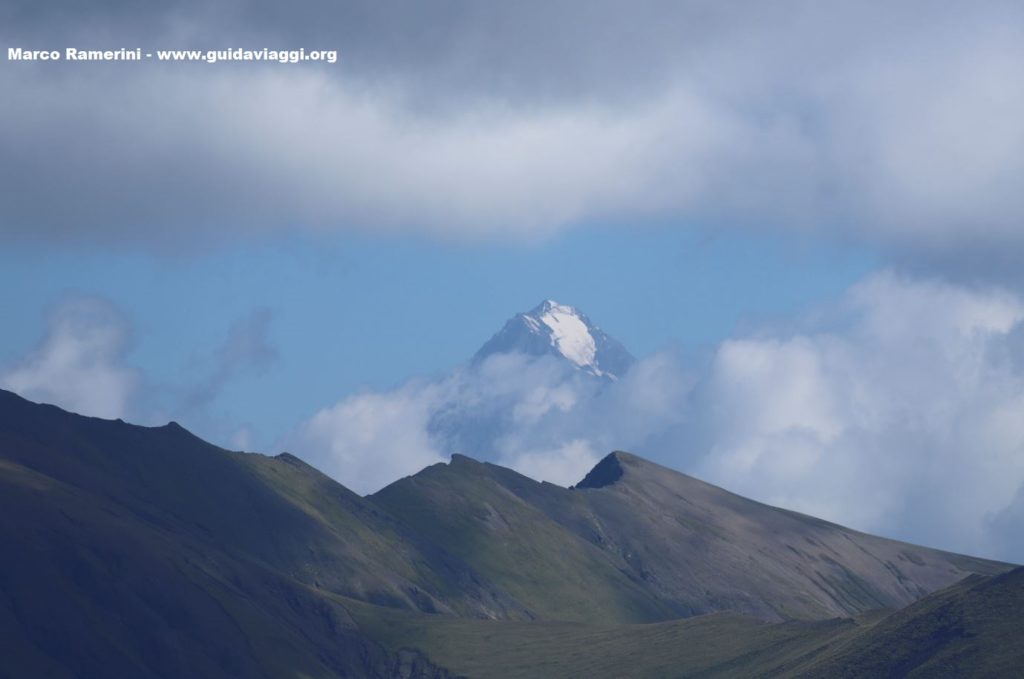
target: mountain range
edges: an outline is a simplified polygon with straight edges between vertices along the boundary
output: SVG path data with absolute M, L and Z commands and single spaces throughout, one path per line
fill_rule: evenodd
M 807 516 L 757 503 L 626 453 L 612 452 L 571 489 L 537 482 L 503 467 L 457 456 L 362 498 L 296 458 L 231 452 L 206 443 L 174 423 L 154 428 L 84 417 L 0 391 L 0 539 L 6 550 L 0 565 L 0 677 L 282 677 L 875 676 L 1009 676 L 1024 663 L 1018 634 L 1024 623 L 1024 574 L 1013 566 L 870 536 Z

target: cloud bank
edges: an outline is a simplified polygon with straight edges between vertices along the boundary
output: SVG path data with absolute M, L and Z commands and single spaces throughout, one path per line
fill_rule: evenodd
M 86 415 L 114 419 L 124 416 L 139 385 L 141 375 L 123 363 L 130 339 L 130 326 L 125 317 L 109 302 L 96 297 L 75 296 L 65 300 L 50 315 L 46 334 L 34 350 L 7 368 L 0 367 L 0 387 L 13 391 L 28 399 L 55 404 L 71 411 Z
M 619 381 L 611 383 L 580 371 L 562 359 L 502 353 L 434 380 L 414 380 L 391 392 L 369 392 L 352 396 L 318 413 L 297 430 L 287 446 L 346 485 L 360 492 L 372 492 L 402 476 L 418 472 L 426 464 L 446 460 L 454 452 L 505 465 L 534 477 L 565 485 L 573 484 L 612 447 L 644 449 L 651 434 L 660 434 L 679 422 L 689 384 L 676 355 L 665 352 L 640 362 Z
M 9 63 L 0 74 L 5 96 L 0 108 L 0 233 L 21 239 L 182 247 L 285 230 L 418 231 L 449 239 L 533 239 L 590 222 L 678 219 L 707 225 L 799 229 L 864 240 L 913 261 L 953 261 L 978 273 L 1019 262 L 1024 212 L 1024 92 L 1018 82 L 1024 66 L 1024 12 L 1019 3 L 737 3 L 455 3 L 415 7 L 402 3 L 312 3 L 315 17 L 261 2 L 210 9 L 179 0 L 155 15 L 105 2 L 85 13 L 70 4 L 46 13 L 8 5 L 0 33 L 7 45 L 52 46 L 57 42 L 93 47 L 115 44 L 210 48 L 253 43 L 339 49 L 342 58 L 334 67 L 183 64 L 91 65 Z
M 1024 559 L 1017 542 L 1002 540 L 998 524 L 1024 486 L 1024 353 L 1024 305 L 1018 297 L 994 290 L 976 291 L 886 274 L 870 277 L 848 293 L 841 329 L 806 329 L 787 334 L 727 341 L 719 348 L 697 399 L 701 409 L 700 458 L 690 464 L 699 475 L 760 499 L 871 530 L 964 551 Z
M 1024 552 L 1007 536 L 1024 530 L 1024 418 L 1024 300 L 994 288 L 974 289 L 887 272 L 871 275 L 847 292 L 838 310 L 810 315 L 793 325 L 722 342 L 707 362 L 684 367 L 678 355 L 666 352 L 643 359 L 617 383 L 590 379 L 555 359 L 506 355 L 494 356 L 478 368 L 464 368 L 437 379 L 412 381 L 392 391 L 357 394 L 318 414 L 298 429 L 288 446 L 348 486 L 365 493 L 457 452 L 507 465 L 537 479 L 567 485 L 577 482 L 598 459 L 612 449 L 627 449 L 751 497 L 871 531 L 939 547 L 1022 561 Z

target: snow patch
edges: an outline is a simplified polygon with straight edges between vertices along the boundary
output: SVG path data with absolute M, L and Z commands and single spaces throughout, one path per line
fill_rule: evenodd
M 596 373 L 600 374 L 595 365 L 597 347 L 587 325 L 581 320 L 576 311 L 572 307 L 561 305 L 549 300 L 545 305 L 547 311 L 538 319 L 551 330 L 551 342 L 565 358 L 579 366 L 592 368 Z

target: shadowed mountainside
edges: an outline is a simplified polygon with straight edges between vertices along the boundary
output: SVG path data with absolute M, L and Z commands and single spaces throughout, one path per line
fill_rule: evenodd
M 576 669 L 620 665 L 637 655 L 682 667 L 697 654 L 727 665 L 772 649 L 799 649 L 845 667 L 879 658 L 878 639 L 862 633 L 833 644 L 834 630 L 863 624 L 822 618 L 903 604 L 969 573 L 997 573 L 1007 566 L 867 536 L 801 515 L 761 505 L 623 453 L 612 454 L 574 490 L 536 482 L 506 469 L 457 456 L 364 499 L 290 455 L 267 456 L 229 452 L 206 443 L 175 424 L 153 428 L 83 417 L 0 391 L 0 600 L 0 677 L 312 677 L 437 678 L 452 676 L 445 663 L 472 676 L 492 676 L 549 660 L 573 671 L 543 670 L 543 676 L 581 676 Z M 1016 586 L 1016 580 L 978 577 L 953 590 L 975 598 L 964 624 L 997 641 L 1015 612 L 997 607 L 997 593 Z M 896 638 L 953 615 L 932 597 L 889 617 Z M 962 655 L 981 643 L 946 634 L 940 647 Z M 588 664 L 579 665 L 578 643 L 607 644 Z M 921 654 L 911 642 L 892 649 L 895 664 Z M 673 618 L 730 609 L 763 619 L 724 612 L 681 620 Z M 783 618 L 818 618 L 812 622 L 766 623 Z M 503 648 L 494 632 L 520 644 Z M 991 599 L 992 620 L 983 615 Z
M 363 635 L 333 595 L 347 595 L 388 605 L 429 611 L 444 610 L 470 615 L 515 614 L 515 604 L 492 588 L 480 586 L 471 570 L 418 539 L 365 501 L 289 455 L 276 458 L 231 453 L 209 445 L 174 424 L 153 429 L 70 414 L 52 406 L 36 405 L 0 390 L 0 539 L 6 550 L 0 565 L 0 633 L 3 643 L 0 677 L 370 676 L 375 677 L 446 676 L 420 657 L 389 654 Z

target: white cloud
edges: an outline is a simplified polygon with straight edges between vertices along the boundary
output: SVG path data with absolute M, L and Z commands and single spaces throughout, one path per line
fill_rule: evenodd
M 590 443 L 583 439 L 573 439 L 552 450 L 541 450 L 518 453 L 502 460 L 505 465 L 525 475 L 567 487 L 580 481 L 588 470 L 593 468 L 605 453 L 594 451 Z
M 522 396 L 522 400 L 515 404 L 512 413 L 512 420 L 518 423 L 532 423 L 552 411 L 569 412 L 577 402 L 577 396 L 571 387 L 563 384 L 552 387 L 548 386 L 539 386 L 531 389 Z
M 438 402 L 439 390 L 435 385 L 413 382 L 393 392 L 381 394 L 366 393 L 350 397 L 317 413 L 294 433 L 289 445 L 299 454 L 322 471 L 359 493 L 373 492 L 401 477 L 415 473 L 424 467 L 448 459 L 436 450 L 426 430 L 430 414 Z
M 617 383 L 598 380 L 555 358 L 509 354 L 492 356 L 478 366 L 459 369 L 437 380 L 414 380 L 390 392 L 366 393 L 347 398 L 303 423 L 286 446 L 336 479 L 359 492 L 371 492 L 404 475 L 456 453 L 505 465 L 536 479 L 568 486 L 579 481 L 600 457 L 616 447 L 642 447 L 650 435 L 668 431 L 681 420 L 681 403 L 688 385 L 674 355 L 657 355 L 639 363 Z
M 343 39 L 341 62 L 332 68 L 295 67 L 144 65 L 138 69 L 36 67 L 17 63 L 0 74 L 3 90 L 14 94 L 0 102 L 0 230 L 15 237 L 146 245 L 169 240 L 179 246 L 276 230 L 413 230 L 451 239 L 538 238 L 590 222 L 634 224 L 650 216 L 752 228 L 795 228 L 857 238 L 912 258 L 956 260 L 980 274 L 990 273 L 992 259 L 1019 261 L 1024 213 L 1024 92 L 1018 82 L 1024 63 L 1020 3 L 823 3 L 691 3 L 622 6 L 610 2 L 582 11 L 571 3 L 554 8 L 525 3 L 440 13 L 403 7 L 401 22 L 386 8 L 358 12 L 372 33 L 349 18 L 301 30 L 291 24 L 251 26 L 252 17 L 220 16 L 176 24 L 172 42 L 223 43 L 224 35 L 285 33 L 303 45 Z M 138 31 L 118 15 L 105 18 L 128 36 Z M 431 49 L 422 40 L 421 23 L 440 39 Z M 192 35 L 187 28 L 206 27 L 215 35 Z
M 139 383 L 139 373 L 123 364 L 129 333 L 128 323 L 112 305 L 101 299 L 90 297 L 75 297 L 65 301 L 51 314 L 47 334 L 33 351 L 14 365 L 0 372 L 0 385 L 29 399 L 56 404 L 73 412 L 111 419 L 122 417 Z
M 74 212 L 77 224 L 87 223 L 94 239 L 109 221 L 114 235 L 128 239 L 231 237 L 231 232 L 305 227 L 314 231 L 356 228 L 393 230 L 414 229 L 454 238 L 539 238 L 586 218 L 617 212 L 654 214 L 703 194 L 716 155 L 753 139 L 736 140 L 734 115 L 682 88 L 634 105 L 591 105 L 518 109 L 499 102 L 481 102 L 466 110 L 432 118 L 415 116 L 406 110 L 400 95 L 380 89 L 357 89 L 317 72 L 256 71 L 243 80 L 219 74 L 193 75 L 188 80 L 161 72 L 149 73 L 142 98 L 124 88 L 125 73 L 112 76 L 113 82 L 82 83 L 82 104 L 93 113 L 67 121 L 54 119 L 53 111 L 68 95 L 68 82 L 24 74 L 31 82 L 7 83 L 25 94 L 8 103 L 10 116 L 33 123 L 0 130 L 0 140 L 24 157 L 42 146 L 42 136 L 64 139 L 63 152 L 92 157 L 102 148 L 121 156 L 108 168 L 119 176 L 115 183 L 102 170 L 85 178 L 70 170 L 86 162 L 86 158 L 64 159 L 67 173 L 43 163 L 22 165 L 11 177 L 9 211 L 18 211 L 27 190 L 31 195 L 46 171 L 49 187 L 65 199 L 52 205 L 33 203 L 2 222 L 8 229 L 56 230 Z M 153 95 L 159 90 L 161 103 L 167 91 L 177 92 L 189 104 L 170 111 L 154 107 Z M 159 236 L 139 227 L 145 222 L 174 225 L 174 232 Z M 141 197 L 160 195 L 158 213 Z M 89 90 L 111 90 L 107 98 L 89 98 Z M 177 154 L 187 148 L 195 162 L 184 162 Z M 145 128 L 134 129 L 131 120 L 146 120 Z M 131 146 L 119 148 L 125 136 L 134 138 Z M 246 192 L 241 202 L 231 189 Z
M 1024 300 L 999 289 L 970 289 L 927 279 L 878 272 L 852 287 L 832 312 L 812 314 L 788 328 L 722 342 L 707 363 L 685 370 L 676 354 L 662 353 L 643 359 L 617 382 L 592 381 L 553 357 L 494 356 L 476 368 L 461 369 L 436 380 L 410 382 L 394 391 L 357 395 L 323 411 L 304 424 L 295 451 L 349 486 L 368 491 L 456 452 L 503 464 L 534 478 L 566 485 L 578 482 L 600 457 L 615 449 L 627 449 L 751 497 L 870 531 L 943 548 L 1020 561 L 1024 554 L 1010 533 L 1024 531 L 1020 500 L 1024 492 Z
M 703 422 L 706 451 L 696 467 L 700 475 L 746 495 L 859 527 L 952 549 L 1021 558 L 1024 554 L 994 535 L 990 518 L 1006 510 L 1024 484 L 1024 373 L 1007 358 L 1018 346 L 1024 303 L 1002 291 L 971 290 L 879 273 L 849 291 L 841 328 L 797 330 L 788 335 L 728 341 L 719 348 L 702 391 L 702 407 L 711 415 Z
M 157 383 L 129 364 L 128 355 L 133 334 L 130 319 L 124 311 L 105 299 L 93 296 L 73 295 L 63 299 L 49 316 L 46 332 L 33 349 L 0 369 L 0 386 L 31 400 L 54 404 L 78 414 L 157 425 L 172 419 L 180 421 L 212 441 L 242 449 L 252 449 L 257 433 L 252 425 L 235 422 L 231 416 L 215 409 L 218 396 L 236 380 L 262 370 L 276 359 L 277 353 L 268 336 L 271 315 L 267 309 L 256 309 L 231 323 L 224 341 L 217 349 L 194 355 L 191 366 L 180 371 L 180 383 Z
M 249 427 L 243 426 L 236 430 L 230 439 L 230 444 L 233 449 L 244 451 L 251 450 L 253 446 L 253 432 Z

